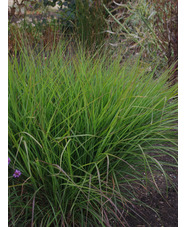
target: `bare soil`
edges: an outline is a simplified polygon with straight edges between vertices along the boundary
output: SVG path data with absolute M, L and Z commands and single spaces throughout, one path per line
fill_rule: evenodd
M 174 167 L 170 167 L 168 175 L 173 183 L 169 186 L 167 191 L 166 183 L 162 174 L 157 173 L 155 177 L 156 182 L 161 192 L 161 194 L 152 189 L 149 193 L 145 192 L 143 188 L 138 189 L 138 199 L 142 202 L 148 205 L 150 207 L 144 207 L 140 205 L 135 205 L 133 208 L 134 212 L 130 214 L 134 215 L 126 216 L 126 221 L 130 227 L 150 227 L 148 226 L 155 227 L 178 227 L 178 191 L 177 193 L 178 185 L 178 170 Z M 161 160 L 171 163 L 172 159 L 168 156 L 164 156 Z M 140 213 L 141 218 L 137 217 L 136 213 Z M 142 218 L 145 220 L 143 222 Z M 118 226 L 120 225 L 115 225 Z

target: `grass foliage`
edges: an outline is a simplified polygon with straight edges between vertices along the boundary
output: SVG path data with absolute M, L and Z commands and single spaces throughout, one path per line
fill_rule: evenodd
M 80 47 L 77 54 L 71 58 L 66 54 L 65 44 L 61 43 L 54 51 L 45 56 L 39 54 L 35 56 L 34 51 L 22 50 L 20 56 L 9 60 L 9 156 L 12 160 L 9 166 L 9 171 L 16 168 L 22 171 L 21 178 L 15 179 L 9 176 L 9 226 L 16 226 L 57 226 L 110 226 L 113 219 L 120 226 L 127 226 L 124 214 L 133 209 L 128 205 L 133 203 L 133 182 L 140 184 L 147 190 L 150 184 L 159 189 L 154 177 L 154 171 L 161 171 L 168 183 L 169 179 L 164 169 L 165 163 L 161 163 L 157 157 L 164 155 L 169 155 L 176 160 L 177 142 L 177 131 L 175 122 L 177 118 L 177 86 L 168 87 L 167 80 L 169 76 L 169 71 L 164 72 L 158 79 L 154 79 L 155 66 L 151 72 L 141 66 L 140 57 L 132 65 L 127 62 L 120 64 L 121 58 L 111 59 L 108 53 L 98 52 L 92 55 L 84 52 Z

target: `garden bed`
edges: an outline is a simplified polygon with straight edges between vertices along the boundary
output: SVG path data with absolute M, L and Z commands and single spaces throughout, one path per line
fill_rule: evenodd
M 138 199 L 139 199 L 144 203 L 150 207 L 151 208 L 145 208 L 141 206 L 137 206 L 134 208 L 135 212 L 139 212 L 144 219 L 149 223 L 149 226 L 158 227 L 174 227 L 178 226 L 178 190 L 177 192 L 178 186 L 178 172 L 177 168 L 173 167 L 169 169 L 169 173 L 168 174 L 172 182 L 172 185 L 169 185 L 168 189 L 168 193 L 166 187 L 166 183 L 162 174 L 158 174 L 155 176 L 156 182 L 161 191 L 162 195 L 151 189 L 151 190 L 148 194 L 142 187 L 138 189 Z M 126 219 L 130 227 L 147 227 L 148 225 L 134 214 L 135 218 L 131 216 L 126 217 Z M 173 162 L 170 156 L 164 156 L 161 161 L 169 162 L 169 163 Z M 157 211 L 159 215 L 156 214 L 152 209 L 156 210 Z

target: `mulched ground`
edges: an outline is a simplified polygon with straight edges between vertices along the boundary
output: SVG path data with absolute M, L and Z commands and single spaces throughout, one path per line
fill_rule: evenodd
M 138 195 L 139 195 L 138 199 L 146 204 L 152 208 L 145 208 L 139 205 L 135 205 L 133 208 L 135 212 L 140 212 L 140 216 L 144 218 L 147 222 L 146 224 L 141 218 L 137 218 L 135 214 L 133 213 L 134 216 L 128 216 L 127 215 L 126 220 L 130 227 L 149 227 L 147 226 L 156 227 L 177 227 L 178 225 L 178 194 L 177 190 L 178 186 L 178 173 L 177 168 L 173 167 L 172 166 L 169 170 L 169 176 L 172 181 L 173 185 L 169 185 L 168 190 L 167 192 L 166 189 L 166 184 L 162 174 L 158 174 L 155 178 L 156 182 L 158 186 L 161 191 L 162 195 L 160 195 L 157 191 L 153 190 L 147 193 L 144 193 L 144 189 L 138 190 Z M 162 160 L 172 162 L 171 158 L 167 156 L 165 156 Z M 154 212 L 153 210 L 157 211 L 159 213 Z M 119 225 L 115 225 L 117 226 L 119 227 Z
M 137 212 L 141 211 L 140 214 L 148 223 L 148 224 L 139 218 L 135 218 L 130 216 L 127 217 L 126 220 L 131 227 L 145 227 L 149 226 L 156 227 L 174 227 L 178 226 L 178 202 L 177 193 L 174 189 L 170 189 L 168 193 L 169 193 L 168 198 L 163 199 L 159 194 L 155 193 L 149 196 L 145 197 L 144 197 L 140 200 L 144 202 L 159 213 L 159 216 L 151 209 L 136 207 Z

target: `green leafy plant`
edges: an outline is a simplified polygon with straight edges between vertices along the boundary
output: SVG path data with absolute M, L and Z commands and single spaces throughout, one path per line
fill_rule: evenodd
M 13 181 L 9 178 L 9 226 L 15 226 L 24 225 L 39 226 L 109 226 L 113 217 L 116 224 L 122 226 L 127 226 L 125 215 L 133 208 L 129 205 L 134 203 L 135 190 L 133 183 L 141 185 L 148 191 L 149 187 L 154 187 L 161 193 L 154 176 L 157 171 L 161 171 L 168 186 L 169 178 L 166 172 L 166 164 L 159 161 L 157 157 L 168 154 L 176 163 L 177 141 L 177 127 L 175 122 L 177 118 L 177 86 L 168 87 L 167 81 L 170 71 L 165 71 L 158 79 L 154 79 L 154 74 L 156 67 L 150 73 L 146 68 L 142 68 L 139 57 L 132 66 L 129 61 L 121 64 L 121 57 L 112 59 L 108 52 L 85 53 L 81 47 L 74 57 L 68 56 L 67 43 L 62 41 L 52 52 L 44 55 L 37 54 L 32 50 L 23 49 L 19 57 L 9 59 L 9 93 L 8 97 L 9 107 L 9 156 L 14 162 L 22 174 L 20 178 Z

